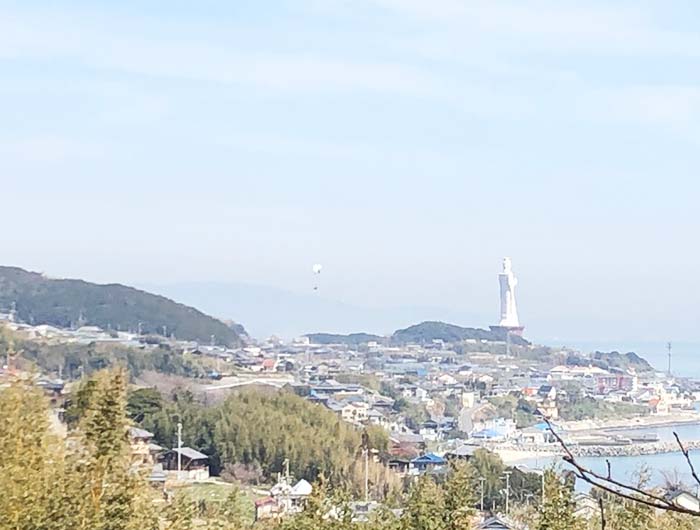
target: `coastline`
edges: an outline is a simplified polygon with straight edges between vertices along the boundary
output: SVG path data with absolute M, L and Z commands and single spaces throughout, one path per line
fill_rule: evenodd
M 662 441 L 624 445 L 578 445 L 575 441 L 580 435 L 602 435 L 639 429 L 667 428 L 677 426 L 700 424 L 700 413 L 693 411 L 683 411 L 668 414 L 606 420 L 589 420 L 562 422 L 555 424 L 569 435 L 575 435 L 568 448 L 578 457 L 633 457 L 680 452 L 676 442 Z M 540 458 L 551 459 L 565 454 L 557 444 L 550 444 L 536 448 L 505 444 L 494 444 L 489 449 L 498 454 L 506 465 L 517 465 L 525 461 L 531 462 Z M 690 450 L 700 449 L 700 440 L 683 440 L 685 447 Z
M 510 448 L 498 448 L 496 447 L 491 450 L 498 455 L 506 466 L 515 466 L 520 464 L 525 461 L 531 461 L 539 459 L 550 459 L 562 455 L 563 453 L 555 451 L 544 451 L 522 450 Z
M 694 411 L 686 411 L 629 418 L 620 418 L 605 420 L 588 420 L 555 422 L 558 427 L 567 432 L 571 433 L 576 432 L 610 430 L 627 430 L 660 427 L 670 427 L 676 425 L 694 424 L 695 423 L 700 424 L 700 413 Z

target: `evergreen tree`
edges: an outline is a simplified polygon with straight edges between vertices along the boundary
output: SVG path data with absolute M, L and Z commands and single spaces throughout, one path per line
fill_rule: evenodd
M 544 480 L 544 498 L 541 506 L 536 528 L 538 530 L 583 530 L 583 523 L 574 515 L 575 503 L 573 495 L 573 488 L 571 484 L 563 481 L 553 470 L 546 470 Z
M 700 522 L 697 517 L 673 512 L 666 512 L 656 517 L 655 530 L 698 530 L 700 527 Z
M 129 530 L 157 528 L 158 521 L 153 509 L 153 499 L 144 477 L 149 470 L 143 470 L 132 465 L 131 448 L 128 436 L 128 422 L 126 412 L 127 373 L 121 369 L 97 372 L 82 388 L 86 389 L 76 429 L 69 440 L 71 450 L 64 465 L 63 498 L 72 508 L 67 517 L 73 519 L 72 528 L 96 530 Z
M 177 496 L 166 512 L 166 530 L 194 530 L 195 526 L 194 522 L 196 509 L 194 504 L 191 500 L 184 496 Z
M 422 475 L 416 481 L 411 488 L 406 504 L 403 519 L 405 530 L 446 530 L 446 526 L 444 521 L 445 503 L 443 492 L 431 477 L 427 475 Z
M 9 387 L 0 391 L 0 468 L 0 528 L 28 530 L 51 528 L 53 524 L 52 510 L 59 507 L 54 501 L 56 480 L 60 473 L 60 466 L 63 452 L 58 438 L 50 432 L 48 406 L 40 390 L 32 386 L 30 381 L 14 381 Z
M 215 515 L 209 525 L 210 530 L 238 530 L 243 527 L 243 512 L 238 488 L 234 487 L 225 500 L 218 508 Z
M 484 507 L 488 509 L 502 501 L 503 475 L 506 468 L 501 459 L 498 455 L 484 449 L 479 449 L 474 452 L 474 455 L 470 462 L 476 471 L 477 476 L 484 478 Z
M 472 528 L 476 499 L 475 492 L 478 479 L 475 469 L 468 463 L 461 460 L 455 460 L 450 465 L 450 472 L 444 487 L 445 513 L 446 530 L 466 530 Z

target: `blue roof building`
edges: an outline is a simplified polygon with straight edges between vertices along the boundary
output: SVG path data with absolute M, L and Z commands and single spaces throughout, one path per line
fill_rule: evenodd
M 419 471 L 424 471 L 435 468 L 444 466 L 447 463 L 445 459 L 433 453 L 428 453 L 411 460 L 411 467 Z

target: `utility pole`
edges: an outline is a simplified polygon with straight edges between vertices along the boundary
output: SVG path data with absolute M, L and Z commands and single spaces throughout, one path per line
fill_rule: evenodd
M 182 461 L 181 448 L 182 450 L 182 423 L 178 422 L 177 426 L 178 446 L 178 463 L 177 461 L 178 469 L 178 480 L 181 481 Z
M 369 462 L 370 442 L 368 434 L 365 428 L 362 433 L 361 438 L 361 444 L 362 454 L 364 458 L 364 484 L 365 502 L 369 502 Z
M 480 509 L 483 513 L 484 509 L 484 484 L 486 479 L 484 477 L 480 477 L 481 496 L 480 505 Z
M 668 375 L 671 376 L 672 374 L 672 367 L 671 363 L 672 357 L 672 343 L 668 341 L 667 345 L 668 355 Z
M 510 330 L 508 329 L 506 329 L 506 357 L 509 357 L 510 355 Z
M 510 471 L 505 471 L 504 474 L 505 474 L 506 484 L 506 506 L 505 508 L 507 516 L 509 513 L 509 508 L 510 486 L 510 476 L 512 472 Z
M 543 506 L 545 502 L 545 471 L 546 470 L 542 469 L 541 484 L 541 500 Z
M 363 451 L 365 459 L 365 481 L 364 485 L 365 493 L 365 502 L 369 502 L 369 448 L 365 447 Z
M 290 498 L 291 490 L 290 467 L 290 463 L 288 458 L 284 459 L 285 471 L 285 475 L 283 491 L 284 491 L 284 507 L 285 511 L 291 511 L 291 502 Z

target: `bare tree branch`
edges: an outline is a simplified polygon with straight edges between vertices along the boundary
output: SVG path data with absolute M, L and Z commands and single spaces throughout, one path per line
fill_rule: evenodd
M 621 482 L 612 478 L 610 462 L 607 460 L 607 476 L 601 475 L 579 463 L 571 450 L 566 444 L 559 434 L 555 432 L 551 423 L 548 418 L 544 418 L 550 431 L 560 445 L 565 454 L 562 459 L 574 468 L 576 476 L 592 486 L 616 496 L 657 509 L 676 512 L 700 517 L 700 512 L 682 507 L 663 497 L 635 486 Z M 687 456 L 687 451 L 681 446 Z M 690 463 L 693 474 L 694 469 Z M 689 463 L 689 457 L 685 456 Z
M 682 443 L 677 433 L 674 431 L 673 433 L 679 447 L 690 469 L 692 475 L 697 484 L 700 485 L 700 479 L 697 474 L 693 464 L 690 458 L 689 451 Z
M 606 521 L 605 516 L 603 499 L 599 497 L 598 501 L 600 513 L 601 521 L 601 530 L 606 530 Z

